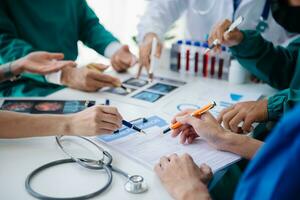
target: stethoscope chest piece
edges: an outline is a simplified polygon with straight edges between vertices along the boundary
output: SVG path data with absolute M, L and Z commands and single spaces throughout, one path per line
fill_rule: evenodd
M 146 182 L 145 182 L 143 177 L 139 175 L 133 175 L 129 177 L 124 186 L 126 191 L 130 193 L 132 193 L 137 194 L 146 192 L 148 189 Z

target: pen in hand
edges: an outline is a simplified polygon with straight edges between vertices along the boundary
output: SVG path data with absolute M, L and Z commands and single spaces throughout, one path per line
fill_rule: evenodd
M 230 26 L 226 31 L 224 34 L 225 35 L 231 32 L 236 28 L 244 21 L 244 17 L 240 16 L 239 16 Z M 209 51 L 213 49 L 218 45 L 220 45 L 220 41 L 217 39 L 215 39 L 212 44 L 212 45 L 207 48 L 204 53 L 205 54 L 209 52 Z
M 195 111 L 191 114 L 191 116 L 196 117 L 197 117 L 210 110 L 216 106 L 216 103 L 214 102 L 212 103 L 211 103 Z M 166 129 L 163 131 L 163 134 L 165 134 L 172 130 L 173 129 L 177 129 L 181 127 L 183 125 L 179 122 L 175 122 L 177 123 L 172 124 Z

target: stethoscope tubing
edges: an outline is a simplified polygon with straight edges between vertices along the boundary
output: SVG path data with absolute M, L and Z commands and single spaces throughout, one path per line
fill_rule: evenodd
M 79 196 L 75 197 L 52 197 L 36 192 L 31 186 L 31 182 L 34 177 L 41 172 L 51 167 L 63 164 L 70 163 L 75 163 L 76 161 L 72 159 L 61 159 L 63 160 L 59 160 L 48 163 L 42 166 L 41 166 L 30 173 L 27 177 L 25 183 L 25 187 L 28 193 L 35 197 L 35 198 L 43 200 L 75 200 L 88 199 L 96 196 L 104 192 L 111 185 L 113 178 L 112 174 L 113 168 L 109 165 L 102 165 L 101 169 L 99 167 L 99 171 L 103 169 L 106 172 L 107 176 L 107 181 L 105 185 L 103 187 L 96 191 L 89 194 Z

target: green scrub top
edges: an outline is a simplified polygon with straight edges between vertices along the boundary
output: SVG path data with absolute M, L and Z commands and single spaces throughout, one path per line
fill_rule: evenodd
M 7 0 L 0 0 L 0 64 L 15 60 L 26 55 L 31 52 L 36 51 L 63 52 L 66 60 L 76 60 L 78 53 L 77 41 L 81 41 L 86 45 L 103 55 L 106 47 L 111 43 L 118 40 L 100 24 L 98 18 L 93 11 L 84 0 L 19 0 L 15 1 Z M 0 91 L 0 95 L 11 96 L 33 96 L 48 95 L 58 89 L 51 90 L 54 86 L 52 84 L 48 87 L 49 84 L 42 75 L 24 74 L 20 81 L 1 83 Z M 61 89 L 61 86 L 55 86 L 55 88 Z M 47 93 L 45 88 L 50 89 Z
M 262 38 L 258 32 L 249 30 L 241 32 L 245 35 L 243 41 L 238 45 L 230 48 L 233 55 L 240 63 L 243 66 L 260 79 L 277 89 L 283 90 L 278 93 L 268 98 L 268 116 L 269 120 L 276 121 L 296 104 L 300 101 L 300 59 L 299 57 L 300 37 L 295 40 L 286 48 L 280 46 L 276 46 Z

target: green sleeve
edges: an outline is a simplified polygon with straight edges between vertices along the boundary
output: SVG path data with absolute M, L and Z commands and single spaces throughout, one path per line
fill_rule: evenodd
M 277 120 L 285 113 L 292 108 L 298 103 L 300 102 L 300 90 L 296 89 L 288 89 L 281 91 L 273 96 L 269 97 L 268 100 L 268 116 L 269 120 Z
M 34 49 L 30 44 L 25 41 L 18 38 L 17 30 L 13 22 L 9 17 L 4 1 L 0 1 L 0 64 L 6 63 L 20 58 L 34 51 Z M 45 78 L 41 75 L 31 74 L 24 73 L 26 74 L 22 74 L 22 77 L 26 77 L 41 82 L 46 82 Z
M 17 30 L 13 22 L 9 17 L 8 13 L 7 12 L 6 6 L 4 1 L 0 1 L 0 64 L 6 63 L 17 59 L 24 56 L 33 51 L 34 51 L 33 47 L 28 43 L 23 40 L 19 39 L 17 34 Z
M 84 44 L 98 52 L 99 54 L 104 55 L 104 52 L 106 48 L 110 43 L 115 41 L 118 42 L 118 41 L 110 32 L 105 29 L 103 25 L 101 25 L 98 18 L 94 12 L 87 4 L 85 0 L 81 0 L 81 6 L 79 6 L 80 18 L 79 38 Z
M 244 39 L 240 44 L 230 49 L 234 57 L 236 57 L 241 64 L 243 66 L 260 79 L 266 82 L 272 86 L 278 89 L 283 89 L 288 88 L 292 80 L 295 70 L 300 44 L 300 40 L 296 40 L 287 48 L 279 46 L 275 47 L 272 43 L 265 40 L 262 37 L 258 32 L 254 31 L 241 31 L 244 35 Z

